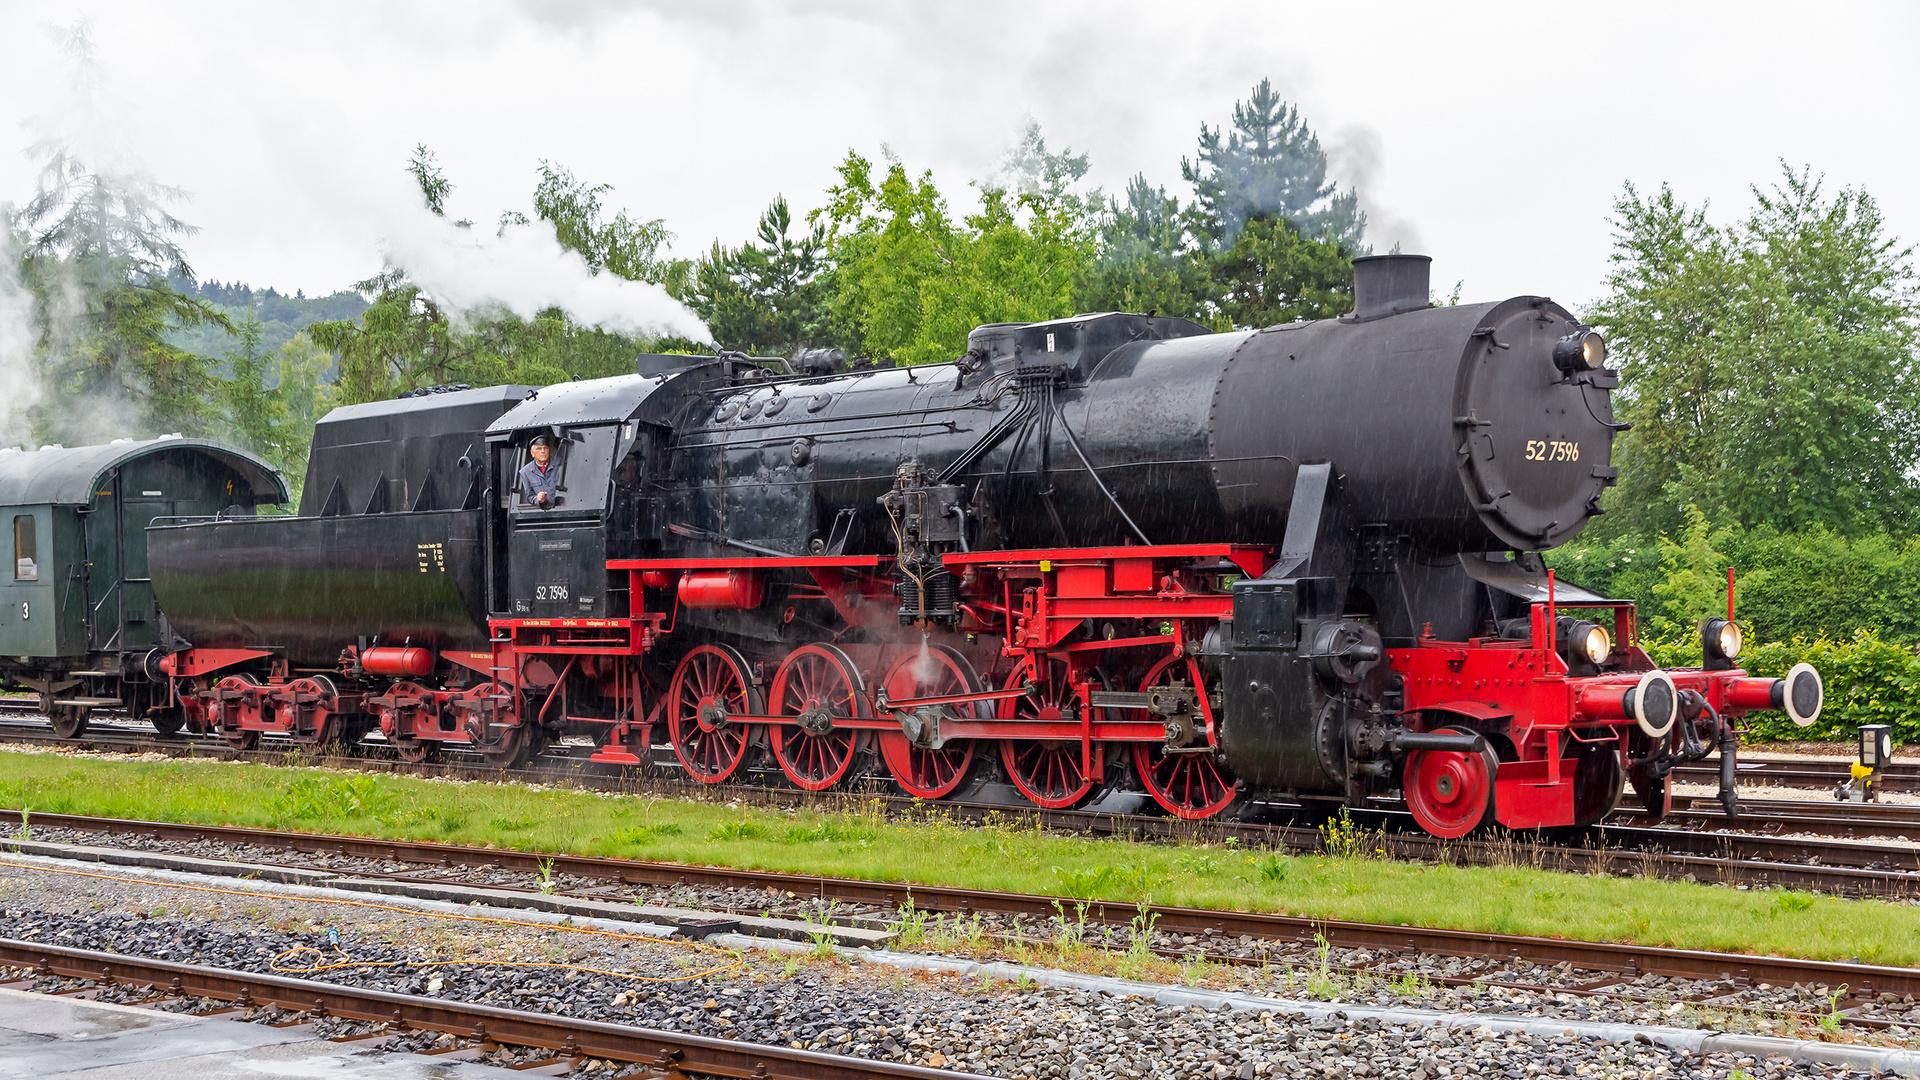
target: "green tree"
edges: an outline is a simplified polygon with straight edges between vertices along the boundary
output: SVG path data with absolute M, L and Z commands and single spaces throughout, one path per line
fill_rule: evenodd
M 213 415 L 209 403 L 215 381 L 207 359 L 169 343 L 168 332 L 182 326 L 213 325 L 231 329 L 224 315 L 207 302 L 182 294 L 170 282 L 194 278 L 180 241 L 196 232 L 167 208 L 185 197 L 179 189 L 159 184 L 138 169 L 105 161 L 89 161 L 70 139 L 51 136 L 37 140 L 27 152 L 39 165 L 35 194 L 22 209 L 7 213 L 6 230 L 24 238 L 19 280 L 34 300 L 32 316 L 44 395 L 30 413 L 36 436 L 74 445 L 132 434 L 204 433 Z M 96 75 L 85 28 L 69 31 L 66 49 L 82 92 Z
M 1212 277 L 1221 290 L 1218 309 L 1235 327 L 1256 328 L 1299 320 L 1333 318 L 1350 311 L 1353 303 L 1353 272 L 1350 254 L 1333 240 L 1307 238 L 1288 218 L 1258 217 L 1250 219 L 1231 247 L 1216 258 Z
M 686 261 L 669 259 L 664 253 L 673 238 L 661 219 L 640 222 L 623 210 L 607 219 L 601 196 L 613 189 L 609 184 L 589 185 L 575 178 L 567 168 L 542 160 L 533 202 L 538 218 L 551 224 L 561 245 L 580 254 L 594 273 L 609 272 L 628 280 L 665 283 L 682 281 L 690 268 Z
M 1033 128 L 1008 160 L 1020 192 L 999 184 L 981 186 L 982 209 L 956 223 L 929 172 L 913 180 L 904 165 L 894 160 L 876 183 L 870 161 L 851 151 L 839 167 L 839 180 L 814 220 L 825 223 L 831 259 L 828 308 L 836 336 L 847 348 L 912 364 L 951 358 L 963 350 L 967 332 L 987 322 L 1044 320 L 1072 314 L 1094 252 L 1097 193 L 1077 194 L 1069 187 L 1086 172 L 1085 155 L 1049 154 Z
M 473 380 L 469 366 L 474 352 L 469 342 L 457 339 L 443 310 L 398 268 L 390 268 L 354 286 L 372 301 L 357 321 L 326 321 L 313 324 L 306 330 L 312 341 L 340 357 L 338 384 L 342 405 L 389 399 L 399 391 Z
M 1095 254 L 1087 268 L 1080 286 L 1081 310 L 1147 312 L 1208 321 L 1217 314 L 1217 288 L 1212 278 L 1210 261 L 1189 232 L 1189 217 L 1176 196 L 1169 196 L 1164 187 L 1150 186 L 1141 174 L 1129 180 L 1124 201 L 1112 200 L 1100 222 Z
M 277 468 L 291 475 L 295 462 L 304 462 L 307 446 L 287 444 L 287 405 L 275 391 L 274 357 L 261 351 L 261 326 L 250 301 L 244 320 L 236 325 L 237 348 L 227 352 L 228 377 L 219 385 L 218 400 L 226 420 L 224 435 L 230 441 L 265 458 Z
M 423 143 L 417 144 L 414 155 L 407 167 L 421 192 L 426 207 L 437 216 L 445 216 L 444 210 L 445 200 L 454 188 L 438 165 L 435 153 Z
M 1327 160 L 1317 136 L 1299 116 L 1297 108 L 1282 101 L 1266 78 L 1253 88 L 1248 100 L 1234 104 L 1231 131 L 1201 125 L 1196 161 L 1182 160 L 1182 177 L 1195 187 L 1197 212 L 1196 227 L 1219 247 L 1230 247 L 1253 219 L 1277 217 L 1291 222 L 1306 237 L 1333 241 L 1353 253 L 1363 253 L 1364 215 L 1359 210 L 1355 191 L 1339 192 L 1336 184 L 1327 179 Z
M 317 421 L 338 403 L 338 389 L 328 380 L 336 358 L 331 352 L 316 345 L 304 331 L 285 342 L 273 355 L 272 366 L 275 395 L 280 407 L 280 437 L 287 454 L 283 468 L 290 485 L 292 503 L 297 506 L 304 482 L 307 458 Z
M 1847 534 L 1883 528 L 1907 531 L 1920 524 L 1920 488 L 1913 473 L 1920 458 L 1920 303 L 1916 302 L 1912 249 L 1887 236 L 1879 207 L 1866 192 L 1849 188 L 1827 197 L 1821 181 L 1783 165 L 1783 181 L 1769 193 L 1755 188 L 1756 210 L 1735 226 L 1715 226 L 1702 208 L 1688 208 L 1667 185 L 1648 198 L 1629 185 L 1615 205 L 1616 244 L 1605 297 L 1592 313 L 1622 371 L 1619 415 L 1634 426 L 1617 445 L 1623 483 L 1611 496 L 1602 533 L 1672 534 L 1680 529 L 1683 506 L 1696 504 L 1714 520 L 1790 530 L 1819 525 Z
M 508 313 L 488 313 L 456 320 L 407 276 L 405 267 L 390 267 L 354 287 L 371 301 L 358 319 L 317 322 L 307 328 L 311 342 L 341 358 L 337 393 L 343 405 L 385 399 L 405 390 L 448 384 L 496 385 L 506 383 L 543 384 L 629 373 L 639 342 L 627 336 L 578 325 L 556 308 L 525 320 Z M 660 221 L 638 222 L 623 211 L 608 219 L 602 199 L 609 185 L 587 185 L 562 167 L 543 161 L 532 201 L 541 220 L 553 228 L 562 245 L 580 254 L 592 271 L 675 286 L 684 284 L 690 264 L 667 258 L 663 247 L 671 237 Z M 445 200 L 453 188 L 425 146 L 419 146 L 408 166 L 428 210 L 444 216 Z M 500 229 L 534 226 L 523 214 L 502 214 Z
M 708 324 L 720 346 L 751 353 L 791 355 L 808 346 L 824 342 L 827 337 L 826 226 L 818 223 L 797 236 L 786 197 L 780 195 L 758 220 L 757 242 L 730 249 L 718 243 L 693 267 L 684 301 Z

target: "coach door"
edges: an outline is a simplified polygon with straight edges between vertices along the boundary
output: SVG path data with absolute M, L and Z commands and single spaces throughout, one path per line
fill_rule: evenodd
M 141 476 L 128 476 L 125 469 L 113 469 L 97 483 L 84 524 L 88 560 L 87 589 L 89 649 L 94 652 L 145 648 L 157 642 L 157 609 L 147 563 L 146 528 L 154 519 L 175 516 L 178 502 L 158 478 L 154 487 L 144 487 Z

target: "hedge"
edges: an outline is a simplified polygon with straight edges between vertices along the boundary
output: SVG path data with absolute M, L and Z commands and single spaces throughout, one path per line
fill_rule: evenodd
M 1854 741 L 1859 725 L 1877 723 L 1891 725 L 1895 743 L 1920 743 L 1920 653 L 1913 648 L 1884 641 L 1874 631 L 1862 630 L 1846 641 L 1823 637 L 1750 645 L 1738 663 L 1754 675 L 1781 677 L 1797 662 L 1809 662 L 1821 673 L 1825 688 L 1825 705 L 1819 720 L 1809 728 L 1797 728 L 1783 713 L 1771 712 L 1750 714 L 1743 722 L 1751 739 Z M 1651 657 L 1663 667 L 1697 666 L 1702 662 L 1698 637 L 1671 636 L 1642 642 Z

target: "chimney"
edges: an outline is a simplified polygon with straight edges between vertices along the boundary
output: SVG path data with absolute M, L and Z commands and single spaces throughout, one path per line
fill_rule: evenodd
M 1427 307 L 1429 303 L 1431 258 L 1423 255 L 1390 254 L 1353 259 L 1355 307 L 1352 317 L 1355 321 L 1364 321 Z

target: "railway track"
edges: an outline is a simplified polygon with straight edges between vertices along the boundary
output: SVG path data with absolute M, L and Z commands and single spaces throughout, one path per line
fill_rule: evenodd
M 1159 932 L 1209 940 L 1247 939 L 1374 952 L 1384 957 L 1415 953 L 1570 966 L 1625 977 L 1649 974 L 1692 980 L 1729 980 L 1737 986 L 1760 983 L 1844 985 L 1864 1003 L 1879 993 L 1920 994 L 1920 969 L 1674 949 L 1640 945 L 1329 920 L 1286 915 L 1106 901 L 598 857 L 306 833 L 34 813 L 33 824 L 112 836 L 248 845 L 285 854 L 275 865 L 298 867 L 301 854 L 407 865 L 415 871 L 384 875 L 353 870 L 354 877 L 384 876 L 412 882 L 467 884 L 449 873 L 457 868 L 487 868 L 523 875 L 525 892 L 541 891 L 538 883 L 568 876 L 600 884 L 553 893 L 600 901 L 610 898 L 609 886 L 639 886 L 750 891 L 815 898 L 853 918 L 883 921 L 904 909 L 962 916 L 987 914 L 1053 921 L 1065 908 L 1092 926 L 1133 927 L 1146 920 Z M 0 811 L 0 820 L 19 821 L 18 811 Z M 337 865 L 304 864 L 341 874 Z
M 1850 778 L 1850 761 L 1838 759 L 1819 759 L 1784 757 L 1743 757 L 1740 762 L 1740 774 L 1743 782 L 1772 784 L 1784 787 L 1807 787 L 1831 789 Z M 1920 793 L 1920 762 L 1896 761 L 1883 770 L 1881 785 L 1886 792 Z M 1699 763 L 1678 764 L 1673 773 L 1676 779 L 1694 783 L 1718 784 L 1718 767 L 1714 762 Z
M 0 966 L 33 970 L 33 977 L 1 985 L 25 990 L 47 976 L 83 981 L 87 985 L 68 992 L 89 995 L 114 984 L 153 988 L 153 998 L 193 997 L 232 1004 L 227 1016 L 240 1020 L 251 1009 L 269 1005 L 313 1020 L 332 1017 L 381 1025 L 378 1031 L 349 1038 L 366 1043 L 411 1029 L 446 1032 L 482 1046 L 514 1045 L 551 1051 L 550 1057 L 515 1066 L 553 1076 L 588 1058 L 647 1064 L 661 1077 L 764 1078 L 774 1080 L 940 1080 L 955 1075 L 942 1070 L 567 1017 L 550 1013 L 522 1012 L 455 1000 L 414 996 L 321 981 L 164 961 L 13 939 L 0 939 Z
M 1519 863 L 1583 873 L 1633 874 L 1751 886 L 1798 888 L 1852 896 L 1904 897 L 1920 892 L 1920 850 L 1860 837 L 1909 838 L 1920 834 L 1920 808 L 1885 804 L 1834 804 L 1780 800 L 1749 804 L 1735 832 L 1712 800 L 1676 800 L 1681 812 L 1659 826 L 1624 808 L 1602 828 L 1575 836 L 1442 841 L 1418 831 L 1403 808 L 1381 803 L 1355 812 L 1358 826 L 1379 832 L 1367 845 L 1409 859 L 1497 865 Z M 1010 793 L 996 800 L 991 785 L 979 797 L 938 802 L 940 812 L 973 822 L 1013 819 L 1051 829 L 1141 839 L 1226 841 L 1296 852 L 1319 852 L 1329 839 L 1321 828 L 1289 823 L 1297 808 L 1256 804 L 1233 820 L 1185 821 L 1151 813 L 1144 798 L 1082 810 L 1045 810 L 1023 803 Z M 513 780 L 705 799 L 717 794 L 709 785 L 588 762 L 585 747 L 564 747 L 521 770 L 507 771 L 476 761 L 446 760 L 420 766 L 366 755 L 298 759 L 337 768 L 478 780 Z M 129 726 L 104 727 L 73 744 L 96 749 L 287 763 L 290 753 L 266 748 L 240 752 L 215 741 L 138 733 Z M 902 816 L 922 813 L 930 804 L 881 789 L 815 793 L 774 786 L 729 785 L 723 794 L 730 800 L 825 809 L 869 809 L 876 801 Z M 0 720 L 0 740 L 65 744 L 43 726 Z

